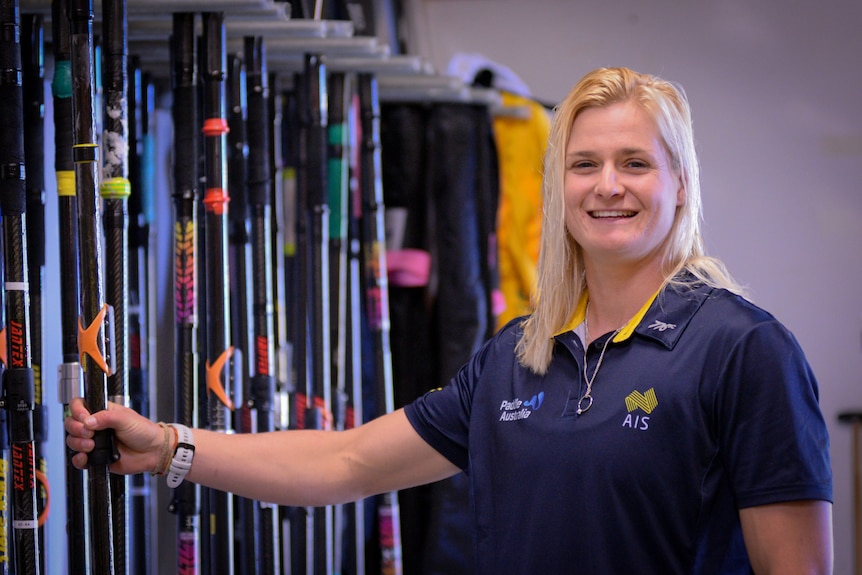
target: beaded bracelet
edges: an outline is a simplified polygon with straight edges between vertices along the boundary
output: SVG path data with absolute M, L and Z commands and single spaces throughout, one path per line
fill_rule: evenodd
M 158 424 L 164 431 L 164 439 L 158 464 L 156 466 L 152 471 L 152 475 L 159 476 L 165 475 L 168 472 L 175 448 L 176 447 L 171 445 L 171 436 L 173 435 L 175 440 L 174 445 L 176 444 L 176 431 L 163 422 L 158 422 Z

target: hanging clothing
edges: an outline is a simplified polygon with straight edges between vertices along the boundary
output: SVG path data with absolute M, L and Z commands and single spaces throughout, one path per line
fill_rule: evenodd
M 491 118 L 487 106 L 465 103 L 409 104 L 382 103 L 381 112 L 382 172 L 387 224 L 387 250 L 396 250 L 388 266 L 393 375 L 397 408 L 450 380 L 460 366 L 493 334 L 495 318 L 492 311 L 491 295 L 497 288 L 495 240 L 499 172 Z M 470 494 L 464 476 L 400 492 L 404 572 L 425 575 L 447 575 L 470 574 L 473 566 L 473 544 L 470 525 Z M 429 255 L 430 267 L 427 284 L 421 285 L 419 271 L 423 253 Z
M 541 228 L 543 159 L 550 130 L 550 118 L 544 106 L 529 98 L 502 91 L 503 109 L 494 116 L 493 125 L 500 170 L 500 201 L 497 225 L 499 283 L 505 306 L 497 315 L 496 325 L 498 329 L 514 318 L 529 313 L 531 296 L 535 288 Z M 507 114 L 506 110 L 519 110 L 518 114 Z

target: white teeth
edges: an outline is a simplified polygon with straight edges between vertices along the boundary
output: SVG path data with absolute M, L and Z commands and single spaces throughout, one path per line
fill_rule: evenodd
M 630 217 L 636 214 L 632 211 L 611 210 L 606 211 L 594 211 L 590 212 L 591 216 L 595 218 L 607 218 L 626 217 Z

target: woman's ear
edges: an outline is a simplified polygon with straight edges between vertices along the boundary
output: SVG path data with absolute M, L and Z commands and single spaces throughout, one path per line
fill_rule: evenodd
M 686 179 L 685 175 L 681 172 L 679 176 L 679 185 L 677 193 L 677 207 L 682 206 L 685 204 L 687 196 L 686 190 L 687 188 L 686 183 Z

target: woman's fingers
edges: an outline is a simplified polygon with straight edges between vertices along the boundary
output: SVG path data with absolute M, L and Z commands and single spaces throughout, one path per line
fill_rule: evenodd
M 71 435 L 66 436 L 66 444 L 72 451 L 79 452 L 88 453 L 94 449 L 95 443 L 92 438 L 88 438 Z
M 84 398 L 73 398 L 69 405 L 71 417 L 78 421 L 83 421 L 88 415 L 89 417 L 89 412 L 83 399 Z
M 160 456 L 163 447 L 165 435 L 161 427 L 131 409 L 118 404 L 109 402 L 106 409 L 92 413 L 87 409 L 83 400 L 77 398 L 70 403 L 70 416 L 65 419 L 64 426 L 68 434 L 66 440 L 67 446 L 78 454 L 74 456 L 72 462 L 76 467 L 83 468 L 87 463 L 87 454 L 94 449 L 95 443 L 93 439 L 95 432 L 110 429 L 114 431 L 114 442 L 120 454 L 120 460 L 111 465 L 111 470 L 120 473 L 133 473 L 152 470 Z
M 88 458 L 85 453 L 76 453 L 70 460 L 77 469 L 85 469 L 87 465 Z
M 64 428 L 70 437 L 83 438 L 93 438 L 93 430 L 86 426 L 83 422 L 76 419 L 73 417 L 67 417 L 64 422 Z M 89 415 L 85 416 L 89 418 Z

